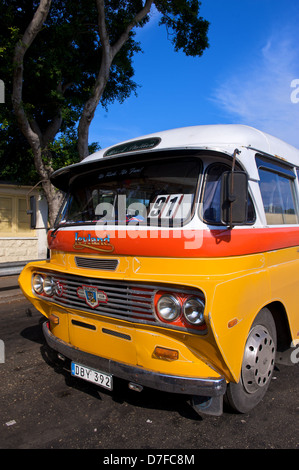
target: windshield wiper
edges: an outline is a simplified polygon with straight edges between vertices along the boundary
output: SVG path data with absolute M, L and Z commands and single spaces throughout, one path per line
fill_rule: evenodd
M 81 220 L 81 221 L 68 220 L 66 221 L 58 224 L 51 233 L 51 237 L 55 238 L 57 231 L 61 228 L 67 225 L 70 226 L 81 224 L 93 223 L 93 220 L 84 220 L 86 221 Z M 73 219 L 78 216 L 82 216 L 88 213 L 89 215 L 90 213 L 90 209 L 87 209 L 87 210 L 79 212 L 76 213 L 72 215 L 72 219 Z
M 56 237 L 56 234 L 58 230 L 62 227 L 64 227 L 64 226 L 69 224 L 69 222 L 66 222 L 58 224 L 55 228 L 54 226 L 52 233 L 51 231 L 51 237 L 54 238 Z

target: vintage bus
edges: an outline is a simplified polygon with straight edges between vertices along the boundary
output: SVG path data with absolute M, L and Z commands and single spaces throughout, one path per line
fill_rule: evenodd
M 78 163 L 58 170 L 52 176 L 52 183 L 66 195 L 55 225 L 48 233 L 50 259 L 28 264 L 21 273 L 19 283 L 25 295 L 47 319 L 43 325 L 46 342 L 73 375 L 112 390 L 119 378 L 126 381 L 132 390 L 141 391 L 143 387 L 186 395 L 198 413 L 222 415 L 224 399 L 236 412 L 247 413 L 261 401 L 270 383 L 275 362 L 294 363 L 292 353 L 299 339 L 298 291 L 299 287 L 299 150 L 276 138 L 250 127 L 238 125 L 211 125 L 176 129 L 153 134 L 101 150 Z

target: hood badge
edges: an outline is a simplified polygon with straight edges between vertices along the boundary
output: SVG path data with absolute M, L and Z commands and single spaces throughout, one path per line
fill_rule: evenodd
M 86 304 L 90 306 L 90 307 L 94 309 L 95 308 L 101 303 L 107 303 L 108 299 L 107 294 L 103 291 L 98 290 L 98 288 L 94 286 L 83 285 L 77 289 L 77 296 L 81 299 L 85 300 Z

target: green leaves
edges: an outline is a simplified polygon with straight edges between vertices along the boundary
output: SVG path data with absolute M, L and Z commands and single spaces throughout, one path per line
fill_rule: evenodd
M 176 52 L 177 51 L 181 50 L 188 56 L 201 56 L 206 48 L 209 47 L 208 39 L 207 35 L 209 26 L 209 22 L 199 16 L 200 2 L 196 0 L 156 0 L 155 4 L 157 8 L 161 13 L 162 17 L 160 21 L 160 25 L 165 25 L 167 29 L 169 38 L 174 46 Z
M 78 160 L 76 127 L 83 110 L 84 105 L 91 96 L 101 64 L 102 48 L 98 27 L 98 13 L 95 0 L 52 0 L 51 8 L 41 30 L 26 52 L 24 61 L 22 99 L 22 106 L 30 123 L 41 136 L 48 135 L 52 123 L 62 117 L 59 133 L 46 143 L 43 159 L 55 169 Z M 5 82 L 6 102 L 0 106 L 0 164 L 1 178 L 19 179 L 22 174 L 27 182 L 29 174 L 33 180 L 34 169 L 29 145 L 18 128 L 11 103 L 14 49 L 17 43 L 23 35 L 39 4 L 39 0 L 2 0 L 0 7 L 0 79 Z M 200 16 L 199 12 L 201 3 L 197 0 L 157 0 L 153 2 L 161 15 L 160 24 L 167 28 L 169 38 L 176 51 L 182 50 L 186 55 L 201 56 L 208 44 L 207 34 L 209 23 Z M 111 66 L 109 80 L 100 100 L 100 105 L 105 109 L 115 101 L 124 102 L 132 93 L 137 94 L 138 85 L 134 80 L 133 56 L 141 51 L 141 46 L 135 39 L 136 32 L 132 29 L 127 40 L 115 57 Z M 141 0 L 105 0 L 105 19 L 111 47 L 115 44 L 146 3 Z M 143 27 L 150 19 L 150 15 L 146 15 L 135 27 Z M 27 173 L 17 171 L 16 165 L 26 168 Z

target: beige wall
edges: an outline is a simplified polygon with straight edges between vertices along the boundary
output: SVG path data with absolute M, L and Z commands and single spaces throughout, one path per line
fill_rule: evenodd
M 46 228 L 47 222 L 47 205 L 44 197 L 37 191 L 31 192 L 30 195 L 35 195 L 37 200 L 37 229 L 34 230 L 30 229 L 30 216 L 26 214 L 27 208 L 26 196 L 31 188 L 27 186 L 19 186 L 7 184 L 0 184 L 0 263 L 4 263 L 18 261 L 23 261 L 46 258 L 47 254 Z

